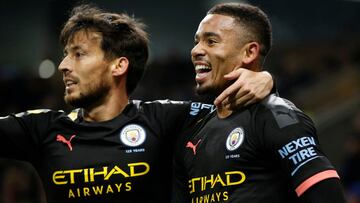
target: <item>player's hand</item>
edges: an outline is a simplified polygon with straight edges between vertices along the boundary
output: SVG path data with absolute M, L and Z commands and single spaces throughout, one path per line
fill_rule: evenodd
M 267 96 L 270 93 L 273 86 L 273 80 L 271 74 L 266 71 L 258 72 L 251 71 L 243 68 L 239 68 L 225 75 L 224 79 L 231 81 L 232 80 L 237 80 L 227 88 L 215 99 L 214 103 L 218 108 L 221 104 L 221 107 L 234 110 L 252 104 L 261 100 Z

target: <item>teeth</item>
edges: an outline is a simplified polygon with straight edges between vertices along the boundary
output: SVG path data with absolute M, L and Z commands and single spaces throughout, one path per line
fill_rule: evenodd
M 211 70 L 211 67 L 204 65 L 196 65 L 195 68 L 196 71 L 201 70 Z
M 66 86 L 69 86 L 76 83 L 72 81 L 66 81 L 65 85 L 66 83 Z

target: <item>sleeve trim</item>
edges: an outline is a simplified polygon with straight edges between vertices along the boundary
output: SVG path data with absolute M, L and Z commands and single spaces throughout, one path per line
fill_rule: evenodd
M 298 196 L 300 196 L 308 189 L 312 186 L 321 181 L 330 178 L 339 178 L 339 176 L 335 170 L 327 170 L 318 173 L 310 177 L 301 183 L 295 190 Z

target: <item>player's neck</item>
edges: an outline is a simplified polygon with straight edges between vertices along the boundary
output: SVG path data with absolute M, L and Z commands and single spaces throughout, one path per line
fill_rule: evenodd
M 225 118 L 229 116 L 234 112 L 230 110 L 222 107 L 223 106 L 217 106 L 217 116 L 220 118 Z
M 124 91 L 121 91 L 117 90 L 119 91 L 114 91 L 115 93 L 107 95 L 100 104 L 95 105 L 91 107 L 85 108 L 84 109 L 84 115 L 83 119 L 86 121 L 91 122 L 98 122 L 107 121 L 112 119 L 121 114 L 129 102 L 129 98 L 127 94 L 124 94 Z

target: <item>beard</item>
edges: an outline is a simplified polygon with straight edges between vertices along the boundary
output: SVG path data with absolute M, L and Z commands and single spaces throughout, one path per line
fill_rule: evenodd
M 195 88 L 195 90 L 198 95 L 202 95 L 211 94 L 213 92 L 211 87 L 201 87 L 198 83 Z
M 64 99 L 66 103 L 76 108 L 85 108 L 96 105 L 96 104 L 101 103 L 106 96 L 109 92 L 110 88 L 109 84 L 102 80 L 97 83 L 92 83 L 89 85 L 87 85 L 86 89 L 82 91 L 77 95 L 73 95 L 65 93 Z
M 236 81 L 234 80 L 232 81 L 223 81 L 222 83 L 218 83 L 210 85 L 205 86 L 205 85 L 202 86 L 198 84 L 196 85 L 195 90 L 197 94 L 202 96 L 207 95 L 213 97 L 215 97 L 219 95 L 228 87 L 234 82 Z
M 198 95 L 210 95 L 215 96 L 219 94 L 223 88 L 220 87 L 210 86 L 201 87 L 201 86 L 197 84 L 195 90 Z

